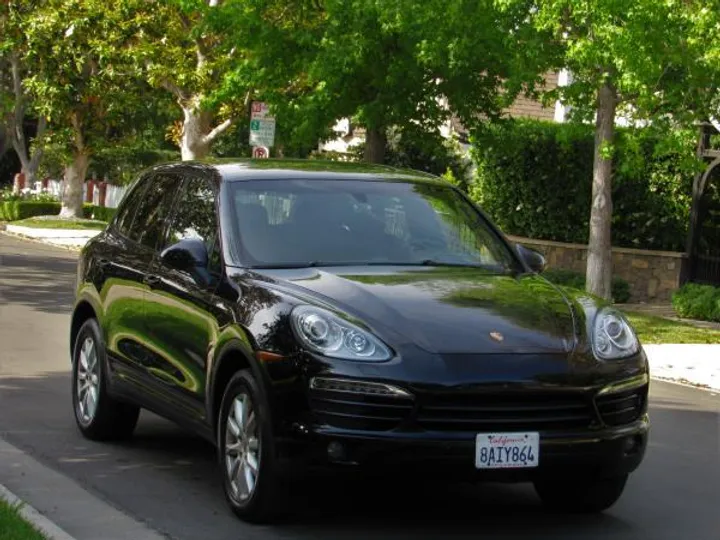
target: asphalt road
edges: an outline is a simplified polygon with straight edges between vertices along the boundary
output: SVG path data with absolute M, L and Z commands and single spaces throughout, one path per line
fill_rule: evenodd
M 287 538 L 302 539 L 376 538 L 401 539 L 474 538 L 631 539 L 672 539 L 717 540 L 720 536 L 720 397 L 703 391 L 657 382 L 653 384 L 651 397 L 652 435 L 646 460 L 630 481 L 623 499 L 605 515 L 569 517 L 544 513 L 531 487 L 523 485 L 443 485 L 419 479 L 412 483 L 393 483 L 346 474 L 323 475 L 297 487 L 292 499 L 293 513 L 282 525 L 271 527 L 248 526 L 234 518 L 225 507 L 211 446 L 154 415 L 143 413 L 135 438 L 125 445 L 93 444 L 81 438 L 72 418 L 67 337 L 76 256 L 65 251 L 0 235 L 0 436 L 122 510 L 176 540 L 205 539 L 219 540 Z

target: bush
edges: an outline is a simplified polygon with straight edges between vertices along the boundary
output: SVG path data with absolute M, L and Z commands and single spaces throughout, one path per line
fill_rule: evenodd
M 548 269 L 542 274 L 546 279 L 558 285 L 583 290 L 585 289 L 586 281 L 585 275 L 573 271 L 561 269 Z M 626 303 L 630 298 L 630 284 L 622 278 L 616 277 L 612 281 L 612 293 L 613 301 L 617 303 Z
M 116 208 L 103 207 L 96 205 L 85 203 L 83 207 L 83 215 L 85 218 L 98 220 L 108 222 L 110 221 L 116 212 Z
M 720 288 L 707 285 L 703 285 L 690 283 L 683 286 L 674 293 L 672 299 L 673 308 L 679 317 L 694 319 L 720 322 Z
M 471 195 L 490 215 L 506 233 L 533 238 L 585 244 L 588 240 L 594 143 L 592 125 L 562 124 L 529 120 L 512 120 L 479 127 L 474 134 L 472 154 L 477 166 L 477 177 L 469 190 Z M 613 204 L 613 246 L 683 251 L 689 214 L 691 186 L 696 164 L 693 158 L 694 135 L 686 132 L 670 132 L 660 136 L 654 132 L 620 128 L 618 132 L 614 152 Z
M 14 221 L 42 215 L 55 215 L 59 214 L 61 206 L 59 202 L 25 201 L 27 200 L 11 200 L 0 202 L 0 220 L 9 221 Z
M 58 215 L 61 208 L 60 202 L 54 201 L 32 201 L 18 199 L 10 200 L 0 201 L 0 220 L 5 221 L 15 221 L 27 218 L 46 215 Z M 115 208 L 102 207 L 86 203 L 83 206 L 83 217 L 109 222 L 116 212 Z

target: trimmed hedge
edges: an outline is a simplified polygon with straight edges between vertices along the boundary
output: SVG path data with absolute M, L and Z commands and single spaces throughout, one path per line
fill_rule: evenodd
M 545 278 L 558 285 L 568 287 L 584 290 L 586 283 L 586 278 L 583 274 L 569 270 L 557 269 L 549 269 L 541 273 Z M 611 290 L 613 301 L 617 303 L 626 303 L 630 298 L 630 286 L 628 282 L 623 279 L 615 276 L 612 280 Z
M 592 125 L 565 124 L 528 120 L 511 120 L 482 126 L 475 133 L 472 154 L 477 166 L 477 175 L 469 193 L 506 233 L 532 238 L 584 244 L 588 242 L 594 144 Z M 694 135 L 686 132 L 671 132 L 660 136 L 648 131 L 619 128 L 614 146 L 613 209 L 613 246 L 679 251 L 684 249 L 689 214 L 692 180 L 696 165 L 694 161 Z
M 83 209 L 83 214 L 85 218 L 93 219 L 108 222 L 110 221 L 116 212 L 116 208 L 103 207 L 85 203 Z
M 10 201 L 0 201 L 0 220 L 5 221 L 15 221 L 38 216 L 49 215 L 58 215 L 62 205 L 58 202 L 47 202 L 20 200 L 12 200 Z M 83 217 L 95 219 L 108 222 L 114 216 L 116 209 L 112 208 L 102 207 L 86 203 L 83 206 Z
M 0 202 L 0 220 L 9 221 L 14 221 L 36 216 L 47 215 L 57 215 L 60 211 L 61 206 L 59 202 L 45 202 L 17 200 Z
M 710 321 L 720 322 L 720 288 L 707 285 L 689 283 L 684 285 L 673 294 L 672 300 L 673 308 L 680 317 L 685 318 Z

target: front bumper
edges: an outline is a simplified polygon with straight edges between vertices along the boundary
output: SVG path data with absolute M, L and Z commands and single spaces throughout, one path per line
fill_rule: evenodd
M 630 425 L 592 432 L 558 433 L 540 432 L 539 467 L 531 468 L 480 470 L 475 469 L 475 434 L 465 433 L 444 434 L 418 433 L 359 434 L 327 427 L 318 427 L 304 436 L 304 455 L 316 463 L 363 465 L 401 470 L 419 469 L 428 474 L 435 472 L 445 477 L 454 473 L 465 476 L 470 475 L 494 481 L 528 481 L 540 474 L 564 475 L 587 474 L 613 475 L 631 473 L 640 465 L 645 455 L 649 433 L 649 422 L 646 414 Z
M 331 386 L 309 380 L 307 394 L 309 406 L 285 431 L 286 440 L 315 462 L 388 466 L 397 471 L 419 467 L 424 471 L 433 470 L 445 476 L 455 471 L 501 481 L 525 481 L 539 474 L 557 474 L 594 473 L 608 475 L 630 473 L 638 467 L 644 458 L 649 432 L 647 409 L 649 383 L 646 372 L 628 378 L 607 380 L 597 387 L 543 387 L 532 385 L 476 385 L 472 387 L 412 388 L 364 379 L 330 378 Z M 476 436 L 482 433 L 517 433 L 536 432 L 540 434 L 539 463 L 535 468 L 485 470 L 475 470 Z M 342 381 L 352 381 L 358 385 L 355 394 Z

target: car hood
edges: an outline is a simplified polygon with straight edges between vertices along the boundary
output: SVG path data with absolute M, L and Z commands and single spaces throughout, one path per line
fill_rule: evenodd
M 569 353 L 576 342 L 573 312 L 570 303 L 560 291 L 543 278 L 536 275 L 511 276 L 494 274 L 479 268 L 437 267 L 425 268 L 409 267 L 375 268 L 342 267 L 255 271 L 257 277 L 272 287 L 285 290 L 301 300 L 334 306 L 360 319 L 392 346 L 407 341 L 433 353 L 502 353 L 506 354 L 549 353 Z

